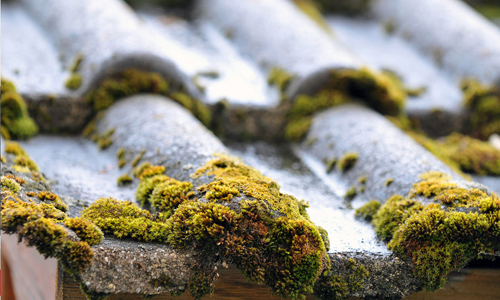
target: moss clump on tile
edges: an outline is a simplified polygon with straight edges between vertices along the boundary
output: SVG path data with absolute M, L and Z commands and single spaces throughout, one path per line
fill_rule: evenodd
M 227 261 L 236 265 L 250 281 L 268 285 L 277 296 L 303 300 L 304 295 L 312 292 L 312 286 L 328 262 L 324 241 L 326 232 L 320 233 L 319 229 L 310 221 L 305 209 L 307 204 L 279 191 L 279 186 L 273 181 L 236 159 L 225 155 L 220 155 L 192 174 L 194 178 L 207 177 L 213 180 L 193 191 L 191 183 L 178 181 L 161 174 L 143 178 L 137 192 L 142 201 L 149 200 L 158 212 L 154 215 L 139 208 L 130 202 L 124 202 L 108 198 L 99 199 L 83 211 L 82 216 L 92 221 L 105 232 L 111 233 L 120 238 L 128 237 L 140 240 L 166 243 L 178 249 L 193 249 L 199 251 L 206 258 L 215 262 Z M 187 287 L 196 299 L 212 292 L 214 278 L 213 269 L 200 266 Z M 210 202 L 196 201 L 203 196 Z
M 315 284 L 314 289 L 314 295 L 323 300 L 336 299 L 346 299 L 349 294 L 352 294 L 361 289 L 365 279 L 369 274 L 369 273 L 364 266 L 357 264 L 355 260 L 350 258 L 339 268 L 343 269 L 339 272 L 333 272 L 330 270 L 324 271 Z M 339 273 L 343 275 L 337 275 L 336 273 Z
M 189 110 L 205 125 L 209 125 L 211 121 L 211 111 L 202 103 L 193 99 L 187 94 L 180 92 L 174 92 L 170 91 L 169 84 L 159 73 L 150 72 L 134 69 L 129 69 L 103 80 L 98 87 L 87 94 L 87 102 L 93 105 L 94 111 L 100 111 L 108 108 L 117 100 L 129 96 L 142 93 L 147 93 L 163 95 L 169 97 Z
M 339 170 L 344 171 L 346 171 L 353 167 L 356 162 L 358 158 L 358 154 L 354 152 L 348 152 L 341 157 L 338 163 L 338 166 Z
M 21 185 L 15 180 L 11 178 L 7 178 L 6 176 L 2 176 L 1 179 L 1 183 L 2 191 L 5 189 L 7 189 L 11 191 L 12 193 L 17 194 L 21 189 Z
M 183 182 L 173 179 L 168 179 L 157 185 L 156 185 L 151 195 L 149 200 L 153 208 L 157 211 L 162 212 L 164 217 L 168 217 L 173 214 L 174 210 L 181 204 L 194 196 L 195 193 L 192 191 L 193 185 L 189 182 Z
M 450 271 L 464 267 L 472 260 L 484 258 L 488 255 L 500 250 L 500 199 L 495 195 L 489 195 L 485 192 L 478 189 L 465 189 L 450 181 L 450 176 L 437 172 L 428 172 L 421 175 L 421 181 L 414 184 L 409 194 L 409 199 L 396 195 L 392 197 L 379 209 L 372 222 L 378 234 L 389 241 L 388 247 L 399 254 L 412 259 L 416 268 L 416 274 L 428 290 L 435 290 L 441 288 L 446 281 L 445 277 Z M 434 197 L 434 202 L 424 207 L 414 196 Z
M 384 185 L 387 186 L 388 186 L 394 182 L 394 178 L 389 178 L 385 181 Z
M 9 81 L 2 78 L 1 81 L 1 95 L 0 99 L 1 115 L 1 127 L 2 136 L 6 139 L 23 139 L 28 138 L 34 135 L 38 132 L 38 127 L 32 118 L 30 118 L 28 112 L 26 104 L 24 100 L 17 92 L 13 84 Z
M 326 161 L 325 165 L 326 169 L 326 173 L 330 173 L 333 169 L 337 162 L 337 160 L 334 156 L 334 158 L 331 158 L 327 160 Z
M 90 245 L 96 245 L 100 243 L 103 238 L 103 234 L 99 228 L 94 224 L 88 220 L 83 218 L 68 218 L 64 223 L 65 226 L 73 230 L 81 240 L 86 242 Z
M 72 73 L 65 82 L 64 86 L 67 88 L 72 90 L 76 90 L 81 86 L 82 82 L 82 78 L 80 74 L 76 73 Z
M 144 150 L 143 150 L 132 159 L 131 164 L 132 167 L 136 167 L 146 151 Z
M 500 91 L 498 87 L 482 85 L 478 82 L 470 79 L 462 80 L 461 86 L 464 93 L 464 106 L 471 112 L 470 120 L 474 137 L 481 139 L 487 139 L 492 133 L 500 134 Z
M 355 216 L 356 218 L 360 218 L 370 222 L 379 209 L 381 205 L 380 201 L 376 200 L 370 200 L 370 201 L 355 211 Z
M 285 92 L 286 88 L 287 88 L 294 77 L 294 76 L 283 69 L 278 67 L 275 67 L 271 68 L 268 74 L 267 79 L 268 83 L 275 86 L 283 93 Z
M 299 141 L 304 137 L 310 127 L 312 116 L 319 111 L 345 103 L 350 102 L 350 97 L 355 97 L 365 101 L 369 106 L 382 113 L 388 115 L 398 115 L 403 111 L 406 101 L 407 95 L 403 86 L 392 77 L 382 73 L 376 73 L 366 68 L 362 68 L 358 70 L 345 69 L 341 70 L 332 70 L 330 80 L 325 84 L 324 89 L 313 96 L 305 95 L 298 95 L 294 100 L 287 117 L 287 124 L 285 128 L 285 138 L 292 141 Z
M 346 192 L 344 196 L 344 198 L 349 199 L 350 199 L 354 198 L 357 194 L 357 190 L 355 186 L 353 186 L 349 188 Z
M 467 178 L 462 172 L 482 175 L 491 175 L 498 176 L 500 171 L 500 151 L 494 147 L 489 143 L 464 135 L 457 133 L 453 133 L 448 136 L 438 139 L 432 139 L 428 137 L 420 131 L 413 129 L 408 118 L 395 118 L 389 117 L 389 120 L 402 129 L 417 142 L 458 173 Z
M 118 177 L 117 181 L 117 185 L 119 186 L 123 186 L 131 184 L 133 181 L 133 179 L 127 174 L 121 175 L 123 176 Z
M 53 203 L 56 208 L 62 211 L 66 212 L 68 209 L 67 205 L 60 199 L 58 195 L 47 191 L 42 191 L 37 194 L 37 198 L 42 201 L 49 201 L 49 203 Z
M 53 257 L 59 259 L 66 271 L 71 274 L 75 274 L 81 272 L 89 266 L 93 257 L 93 253 L 87 242 L 80 242 L 72 240 L 65 228 L 56 223 L 63 222 L 66 218 L 65 213 L 50 204 L 43 203 L 37 204 L 33 202 L 29 203 L 21 201 L 15 193 L 6 194 L 3 192 L 1 219 L 1 229 L 8 234 L 12 234 L 17 233 L 19 241 L 25 240 L 27 246 L 33 246 L 45 257 Z

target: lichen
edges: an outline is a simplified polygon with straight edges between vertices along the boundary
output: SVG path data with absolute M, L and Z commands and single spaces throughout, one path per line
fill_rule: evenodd
M 466 79 L 462 81 L 461 86 L 464 93 L 464 105 L 470 112 L 470 122 L 474 131 L 473 136 L 482 139 L 487 139 L 490 135 L 495 133 L 500 134 L 500 91 L 498 87 L 494 86 L 481 85 L 478 81 L 470 79 Z
M 136 69 L 129 69 L 114 75 L 102 81 L 98 87 L 87 94 L 86 98 L 88 103 L 90 103 L 95 111 L 100 111 L 108 108 L 117 100 L 129 96 L 141 93 L 145 93 L 158 94 L 166 96 L 177 102 L 192 112 L 194 116 L 198 118 L 204 125 L 209 125 L 211 121 L 211 112 L 204 104 L 199 101 L 195 100 L 185 93 L 173 91 L 170 90 L 170 86 L 166 79 L 162 77 L 159 73 L 149 72 Z
M 347 152 L 349 153 L 345 153 L 340 159 L 338 163 L 338 166 L 339 170 L 344 171 L 346 171 L 353 167 L 356 162 L 358 158 L 358 154 L 354 152 Z
M 14 85 L 10 82 L 2 78 L 1 81 L 1 95 L 0 99 L 1 115 L 1 120 L 2 136 L 6 139 L 14 138 L 15 139 L 23 139 L 28 138 L 34 135 L 38 132 L 38 127 L 32 118 L 30 118 L 28 112 L 26 104 L 24 100 L 16 91 Z
M 366 204 L 359 208 L 355 210 L 355 216 L 356 218 L 360 218 L 370 222 L 379 209 L 381 205 L 380 201 L 376 200 L 370 200 L 370 201 L 366 203 Z
M 445 277 L 450 271 L 464 267 L 472 260 L 485 258 L 489 254 L 500 250 L 500 199 L 494 194 L 490 195 L 478 189 L 465 189 L 450 181 L 450 176 L 437 172 L 428 172 L 421 175 L 421 181 L 414 184 L 407 198 L 395 194 L 379 209 L 372 222 L 378 235 L 389 241 L 388 247 L 398 254 L 412 259 L 416 269 L 416 274 L 428 290 L 435 290 L 441 288 L 446 281 Z M 415 197 L 434 197 L 434 202 L 424 207 Z
M 90 246 L 99 244 L 103 238 L 103 234 L 99 228 L 94 224 L 88 220 L 83 218 L 68 218 L 64 223 L 65 226 L 73 230 L 81 240 L 87 242 Z

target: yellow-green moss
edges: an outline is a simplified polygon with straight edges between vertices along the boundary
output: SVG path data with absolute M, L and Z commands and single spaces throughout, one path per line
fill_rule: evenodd
M 303 299 L 304 295 L 313 291 L 312 287 L 328 260 L 323 239 L 327 238 L 325 232 L 320 233 L 319 229 L 309 221 L 305 208 L 307 204 L 288 195 L 280 193 L 278 185 L 252 168 L 229 156 L 221 155 L 194 172 L 191 177 L 198 178 L 204 176 L 211 178 L 213 182 L 200 186 L 196 192 L 192 190 L 192 183 L 181 182 L 163 175 L 142 178 L 136 194 L 142 203 L 149 201 L 159 214 L 154 215 L 136 206 L 131 202 L 124 202 L 109 198 L 101 198 L 84 210 L 82 216 L 92 221 L 105 232 L 111 233 L 120 238 L 129 237 L 144 241 L 166 243 L 178 249 L 193 249 L 201 252 L 203 256 L 211 259 L 218 257 L 236 265 L 250 281 L 267 284 L 279 297 L 290 297 L 294 299 Z M 196 271 L 187 288 L 196 299 L 211 293 L 214 277 L 209 275 L 214 271 L 201 268 Z M 237 202 L 240 209 L 233 209 L 223 204 L 239 194 L 246 197 Z M 211 202 L 198 202 L 195 197 L 205 196 Z
M 337 163 L 337 159 L 334 157 L 335 158 L 328 159 L 326 162 L 326 173 L 330 173 L 333 169 L 336 163 Z
M 59 196 L 53 193 L 46 191 L 42 191 L 37 194 L 37 198 L 42 201 L 50 201 L 50 203 L 53 203 L 56 208 L 64 212 L 68 211 L 68 207 L 59 197 Z
M 437 172 L 428 172 L 421 175 L 421 181 L 414 184 L 407 199 L 395 194 L 379 209 L 372 222 L 378 235 L 390 241 L 388 247 L 399 254 L 412 259 L 415 265 L 417 275 L 428 290 L 435 290 L 442 287 L 446 281 L 445 277 L 450 271 L 464 267 L 471 260 L 484 258 L 485 254 L 493 253 L 500 250 L 500 199 L 494 194 L 490 196 L 481 190 L 460 188 L 450 180 L 450 176 Z M 425 207 L 417 200 L 412 198 L 418 196 L 433 197 L 437 203 L 431 203 Z
M 146 151 L 144 150 L 143 150 L 132 159 L 131 164 L 132 167 L 136 167 Z
M 340 159 L 338 163 L 339 170 L 344 171 L 346 171 L 353 167 L 356 162 L 358 158 L 358 154 L 354 152 L 347 152 L 349 153 L 345 153 Z
M 350 199 L 354 198 L 357 194 L 357 190 L 355 186 L 353 186 L 349 188 L 346 192 L 344 196 L 344 198 Z
M 474 136 L 481 139 L 488 139 L 489 136 L 494 133 L 500 134 L 500 90 L 495 86 L 481 85 L 478 81 L 467 79 L 462 81 L 461 86 L 464 93 L 464 106 L 471 112 L 470 121 L 474 131 Z
M 6 139 L 15 138 L 19 138 L 21 139 L 30 137 L 38 132 L 38 127 L 34 121 L 34 120 L 29 117 L 26 104 L 24 100 L 16 91 L 14 85 L 10 82 L 2 78 L 1 83 L 2 88 L 1 91 L 0 105 L 1 109 L 1 118 L 2 136 Z
M 5 189 L 3 188 L 9 189 L 12 193 L 16 194 L 20 191 L 21 187 L 21 185 L 15 180 L 11 178 L 7 178 L 6 176 L 2 176 L 1 179 L 2 192 Z
M 37 171 L 39 170 L 38 167 L 34 161 L 32 160 L 26 155 L 20 154 L 22 155 L 18 155 L 14 158 L 13 162 L 17 165 L 28 168 L 31 171 Z
M 96 245 L 100 243 L 103 238 L 103 234 L 99 228 L 94 224 L 88 220 L 83 218 L 68 218 L 64 223 L 65 226 L 73 230 L 81 240 L 86 242 L 90 245 Z
M 350 257 L 340 268 L 339 272 L 334 272 L 331 270 L 324 271 L 315 284 L 314 289 L 314 295 L 323 300 L 336 299 L 346 299 L 348 295 L 360 290 L 363 286 L 364 280 L 369 274 L 365 267 L 357 264 L 355 260 Z M 336 275 L 339 273 L 343 275 Z
M 188 182 L 183 182 L 173 179 L 168 179 L 155 186 L 149 200 L 153 208 L 157 211 L 164 213 L 164 217 L 168 217 L 173 214 L 173 211 L 182 203 L 186 201 L 195 195 L 192 191 L 193 184 Z
M 75 73 L 80 70 L 79 69 L 81 64 L 84 59 L 84 56 L 81 54 L 77 54 L 75 58 L 72 65 L 70 66 L 69 70 L 71 73 Z
M 121 147 L 117 150 L 116 154 L 116 158 L 120 160 L 123 159 L 124 159 L 126 152 L 127 151 L 123 148 Z
M 211 121 L 211 112 L 204 104 L 199 101 L 193 99 L 187 94 L 179 92 L 171 92 L 169 88 L 169 83 L 158 73 L 148 72 L 135 69 L 129 69 L 104 80 L 100 83 L 99 87 L 93 90 L 86 95 L 88 103 L 92 104 L 95 111 L 100 111 L 108 108 L 117 100 L 129 96 L 141 93 L 145 93 L 158 94 L 166 96 L 177 102 L 192 112 L 194 116 L 198 118 L 204 125 L 209 125 Z
M 43 204 L 27 203 L 22 201 L 13 196 L 9 196 L 4 198 L 2 202 L 1 223 L 1 229 L 6 233 L 10 234 L 17 233 L 20 241 L 24 240 L 27 246 L 34 246 L 45 257 L 53 257 L 59 259 L 66 271 L 71 274 L 79 273 L 88 267 L 92 261 L 93 253 L 87 242 L 77 242 L 70 239 L 66 230 L 61 226 L 57 224 L 65 219 L 65 213 L 56 209 L 51 205 Z
M 65 82 L 65 87 L 72 90 L 76 90 L 81 86 L 82 82 L 82 78 L 80 74 L 76 73 L 72 73 Z
M 278 67 L 273 67 L 269 72 L 267 78 L 268 83 L 272 85 L 274 85 L 283 93 L 286 89 L 290 83 L 294 76 L 283 69 Z
M 323 17 L 323 16 L 318 5 L 318 4 L 311 0 L 293 0 L 293 1 L 298 8 L 321 28 L 328 33 L 332 33 L 331 27 L 328 24 Z
M 119 186 L 123 186 L 131 184 L 133 181 L 133 179 L 127 174 L 121 175 L 123 176 L 118 177 L 117 181 L 117 185 Z
M 365 184 L 366 183 L 368 178 L 365 176 L 358 178 L 358 183 L 363 184 Z
M 120 169 L 124 167 L 127 163 L 128 162 L 124 159 L 120 159 L 118 162 L 118 166 Z
M 367 221 L 371 221 L 379 209 L 381 205 L 380 201 L 376 200 L 371 200 L 361 207 L 355 210 L 355 217 L 363 219 Z
M 394 182 L 394 178 L 389 178 L 385 181 L 384 185 L 387 186 L 388 186 Z

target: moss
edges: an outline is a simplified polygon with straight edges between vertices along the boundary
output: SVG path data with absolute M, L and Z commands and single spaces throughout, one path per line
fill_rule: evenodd
M 155 176 L 156 175 L 160 175 L 164 173 L 165 171 L 165 167 L 163 166 L 148 166 L 150 167 L 146 168 L 139 173 L 136 177 L 140 179 L 142 179 Z
M 470 79 L 466 79 L 462 81 L 461 86 L 464 93 L 464 105 L 470 112 L 470 121 L 474 131 L 474 137 L 482 139 L 487 139 L 492 133 L 500 134 L 500 91 L 498 87 L 482 85 L 477 81 Z
M 79 69 L 81 64 L 84 59 L 84 56 L 82 54 L 78 54 L 75 58 L 73 63 L 70 67 L 69 70 L 71 73 L 75 73 L 80 70 Z
M 371 200 L 361 207 L 355 210 L 355 217 L 363 219 L 367 221 L 372 221 L 373 218 L 379 209 L 381 205 L 380 201 L 376 200 Z
M 220 155 L 192 174 L 194 178 L 205 176 L 213 181 L 199 187 L 198 191 L 192 191 L 192 185 L 187 182 L 181 182 L 163 175 L 142 178 L 137 194 L 141 201 L 150 201 L 158 212 L 155 216 L 131 203 L 108 198 L 101 198 L 84 210 L 82 216 L 92 221 L 105 232 L 113 234 L 119 238 L 128 237 L 143 241 L 166 243 L 177 249 L 193 249 L 198 251 L 209 260 L 220 259 L 235 264 L 250 281 L 267 284 L 277 296 L 302 299 L 306 293 L 312 292 L 312 287 L 328 260 L 323 240 L 327 238 L 325 230 L 321 234 L 319 229 L 309 221 L 305 208 L 307 204 L 288 195 L 280 193 L 278 185 L 252 168 L 231 157 Z M 213 270 L 199 266 L 187 287 L 195 298 L 211 293 L 215 276 Z M 200 202 L 191 196 L 204 197 L 211 202 Z M 237 210 L 226 205 L 228 200 L 239 208 Z M 232 201 L 237 192 L 241 196 L 237 201 Z
M 80 74 L 76 73 L 72 73 L 65 82 L 65 87 L 72 90 L 76 90 L 81 86 L 82 82 L 82 78 Z
M 337 162 L 337 160 L 334 156 L 334 158 L 328 159 L 326 162 L 326 172 L 329 173 L 333 170 L 334 167 Z
M 79 273 L 89 266 L 93 257 L 93 253 L 89 245 L 85 242 L 77 242 L 72 240 L 65 229 L 57 223 L 65 219 L 65 215 L 62 211 L 55 209 L 52 205 L 31 203 L 27 203 L 20 200 L 13 196 L 3 198 L 2 202 L 1 223 L 1 229 L 6 233 L 10 234 L 17 233 L 20 241 L 24 240 L 27 246 L 33 246 L 45 257 L 53 257 L 59 259 L 64 268 L 68 273 L 73 274 Z
M 358 183 L 363 184 L 365 184 L 366 183 L 368 178 L 365 176 L 358 178 Z
M 56 208 L 60 210 L 65 212 L 69 210 L 68 209 L 67 205 L 59 198 L 59 196 L 53 193 L 46 191 L 42 191 L 37 194 L 37 198 L 42 201 L 48 201 L 51 203 L 53 203 Z
M 90 245 L 96 245 L 103 241 L 103 234 L 99 228 L 87 219 L 79 218 L 68 218 L 64 223 L 65 226 L 73 230 L 81 240 L 86 242 Z
M 411 97 L 418 97 L 427 92 L 427 87 L 423 86 L 419 87 L 413 88 L 406 88 L 405 90 L 408 96 Z
M 355 186 L 353 186 L 347 190 L 344 196 L 344 198 L 349 199 L 350 199 L 354 198 L 357 194 L 357 190 Z
M 198 118 L 204 125 L 209 125 L 211 121 L 211 111 L 202 103 L 193 99 L 187 94 L 179 92 L 170 92 L 169 83 L 158 73 L 147 72 L 135 69 L 129 69 L 117 74 L 111 76 L 100 83 L 99 87 L 88 93 L 86 97 L 88 103 L 92 104 L 95 111 L 100 111 L 108 108 L 117 100 L 129 96 L 141 93 L 148 93 L 164 95 L 168 97 L 182 105 L 192 112 L 194 116 Z
M 448 175 L 437 172 L 422 173 L 421 181 L 414 184 L 407 199 L 397 195 L 393 196 L 379 210 L 373 220 L 377 233 L 384 238 L 390 240 L 388 247 L 400 255 L 412 259 L 416 269 L 416 274 L 428 290 L 435 290 L 442 287 L 446 281 L 445 277 L 450 271 L 464 267 L 471 260 L 484 258 L 486 254 L 493 253 L 500 250 L 500 199 L 495 195 L 489 195 L 478 189 L 464 189 L 453 183 Z M 418 201 L 412 198 L 417 196 L 432 197 L 437 203 L 431 203 L 425 207 Z
M 388 186 L 394 182 L 394 178 L 389 178 L 385 181 L 384 185 L 387 186 Z
M 15 176 L 11 174 L 5 176 L 6 178 L 15 180 L 17 183 L 21 185 L 27 183 L 25 182 L 27 181 L 22 178 Z
M 126 150 L 124 148 L 120 147 L 117 151 L 116 154 L 116 158 L 119 160 L 121 160 L 125 158 Z
M 143 150 L 132 159 L 131 164 L 132 167 L 136 167 L 139 162 L 142 158 L 144 154 L 147 151 Z
M 105 149 L 109 147 L 112 143 L 113 142 L 112 137 L 116 129 L 115 128 L 111 128 L 102 134 L 97 136 L 97 142 L 99 149 Z
M 337 275 L 330 270 L 324 272 L 319 278 L 314 287 L 314 295 L 323 300 L 332 299 L 346 299 L 348 295 L 360 290 L 363 286 L 364 280 L 369 274 L 365 267 L 357 264 L 355 260 L 350 257 L 344 264 L 340 273 L 344 275 Z
M 31 171 L 39 171 L 38 167 L 34 161 L 32 160 L 26 155 L 20 154 L 22 155 L 18 155 L 14 158 L 13 162 L 17 165 L 28 168 Z
M 117 181 L 117 185 L 119 186 L 123 186 L 131 184 L 133 181 L 133 179 L 127 174 L 121 175 L 123 176 L 118 177 Z
M 359 0 L 341 1 L 319 0 L 312 0 L 318 5 L 321 10 L 326 12 L 333 13 L 337 13 L 351 15 L 357 15 L 363 13 L 367 11 L 371 0 Z
M 298 8 L 312 20 L 321 28 L 328 33 L 332 34 L 332 31 L 330 27 L 323 17 L 321 13 L 320 8 L 317 3 L 311 0 L 293 0 L 293 1 Z
M 289 73 L 285 70 L 281 68 L 277 67 L 273 67 L 269 72 L 267 78 L 268 83 L 275 86 L 282 92 L 284 92 L 289 85 L 292 80 L 295 76 Z
M 20 191 L 21 187 L 19 183 L 13 179 L 9 178 L 5 177 L 7 176 L 2 176 L 1 178 L 1 182 L 2 190 L 5 188 L 9 189 L 11 192 L 16 194 Z
M 477 4 L 473 6 L 477 11 L 487 18 L 491 20 L 498 19 L 500 19 L 500 7 L 497 2 L 496 6 L 493 1 L 492 4 Z
M 183 182 L 173 179 L 168 179 L 163 182 L 157 185 L 154 189 L 151 195 L 150 200 L 151 206 L 157 211 L 164 213 L 164 217 L 169 217 L 178 206 L 182 203 L 186 201 L 194 196 L 194 192 L 192 192 L 192 183 L 187 182 Z
M 38 132 L 38 127 L 34 121 L 34 120 L 29 117 L 26 104 L 24 100 L 16 91 L 12 83 L 1 78 L 1 83 L 2 89 L 0 101 L 1 113 L 1 117 L 2 135 L 5 138 L 19 138 L 21 139 L 30 137 Z
M 124 167 L 127 163 L 128 162 L 124 159 L 120 159 L 118 162 L 118 166 L 120 169 Z
M 290 121 L 287 125 L 285 129 L 285 133 L 284 134 L 286 139 L 290 141 L 300 141 L 307 133 L 310 127 L 312 120 L 311 116 L 308 118 L 300 119 L 292 121 Z
M 136 200 L 143 206 L 144 206 L 149 203 L 149 199 L 155 187 L 160 184 L 170 179 L 170 178 L 165 175 L 155 175 L 155 176 L 145 178 L 145 179 L 141 180 L 136 191 Z
M 354 152 L 347 152 L 349 153 L 345 153 L 340 159 L 338 164 L 338 168 L 342 171 L 346 171 L 353 167 L 356 162 L 358 158 L 358 154 Z

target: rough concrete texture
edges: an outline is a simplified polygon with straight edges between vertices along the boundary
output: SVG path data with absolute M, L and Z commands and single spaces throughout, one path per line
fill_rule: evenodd
M 200 18 L 209 21 L 222 32 L 230 32 L 233 42 L 238 46 L 239 50 L 247 54 L 267 69 L 274 67 L 280 67 L 297 76 L 296 83 L 291 86 L 289 92 L 292 96 L 298 93 L 307 93 L 321 87 L 322 83 L 329 78 L 329 70 L 340 68 L 359 68 L 363 63 L 332 36 L 323 30 L 303 13 L 291 2 L 284 0 L 269 1 L 265 0 L 248 1 L 211 0 L 209 1 L 198 1 L 196 11 Z
M 381 0 L 372 2 L 372 9 L 377 18 L 393 24 L 396 34 L 406 37 L 410 43 L 443 66 L 454 78 L 459 79 L 466 77 L 476 78 L 484 83 L 496 84 L 500 85 L 500 29 L 461 1 L 449 0 Z
M 382 116 L 359 104 L 348 104 L 321 112 L 314 118 L 311 127 L 305 141 L 301 146 L 301 153 L 304 158 L 321 163 L 333 158 L 340 159 L 345 153 L 354 152 L 358 154 L 358 159 L 352 168 L 343 172 L 337 168 L 327 175 L 324 167 L 321 171 L 331 181 L 343 181 L 346 189 L 352 186 L 359 186 L 358 179 L 367 176 L 364 193 L 359 194 L 358 198 L 363 200 L 376 199 L 383 202 L 395 194 L 406 196 L 414 183 L 419 181 L 419 176 L 423 173 L 430 171 L 438 171 L 451 175 L 453 180 L 467 186 L 467 182 L 442 162 Z M 385 182 L 389 179 L 393 179 L 392 183 L 387 186 Z M 307 144 L 307 140 L 315 140 L 312 145 Z M 420 200 L 427 202 L 426 198 Z M 487 189 L 484 185 L 481 189 Z
M 112 294 L 119 293 L 136 293 L 146 295 L 154 295 L 167 292 L 184 292 L 192 272 L 191 268 L 196 262 L 196 253 L 188 250 L 180 252 L 162 244 L 144 243 L 133 241 L 121 240 L 107 236 L 103 242 L 93 247 L 94 257 L 92 264 L 86 271 L 80 274 L 80 281 L 93 291 Z M 155 280 L 160 280 L 164 275 L 172 279 L 172 287 L 167 287 L 153 284 Z
M 212 159 L 215 153 L 227 153 L 226 149 L 218 139 L 184 108 L 178 104 L 164 97 L 150 95 L 144 96 L 140 95 L 121 100 L 106 111 L 104 117 L 97 123 L 97 131 L 101 134 L 111 129 L 116 129 L 112 136 L 113 144 L 108 151 L 115 152 L 120 146 L 126 150 L 126 160 L 130 161 L 145 149 L 141 162 L 148 161 L 153 164 L 165 166 L 167 176 L 183 181 L 194 181 L 189 175 L 208 161 Z

